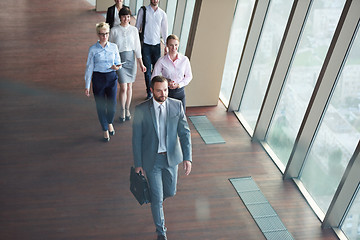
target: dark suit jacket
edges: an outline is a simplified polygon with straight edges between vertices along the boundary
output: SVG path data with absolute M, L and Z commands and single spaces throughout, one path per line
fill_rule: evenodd
M 114 5 L 108 8 L 106 16 L 106 23 L 109 23 L 110 27 L 111 28 L 112 28 L 114 23 L 114 19 L 115 9 L 116 5 L 114 3 Z M 123 5 L 123 7 L 128 7 L 124 5 Z
M 150 99 L 136 106 L 133 123 L 133 135 L 132 139 L 134 162 L 135 167 L 142 167 L 146 171 L 151 171 L 154 165 L 158 149 L 159 140 L 157 133 L 157 127 L 153 100 Z M 166 102 L 167 116 L 167 137 L 166 141 L 167 145 L 167 157 L 169 166 L 173 167 L 186 160 L 192 161 L 192 157 L 191 136 L 189 127 L 183 108 L 181 101 L 170 98 L 169 97 Z

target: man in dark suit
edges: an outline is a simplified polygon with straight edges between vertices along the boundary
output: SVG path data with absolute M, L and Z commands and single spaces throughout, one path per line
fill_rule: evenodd
M 151 82 L 151 92 L 154 94 L 152 98 L 136 106 L 133 124 L 133 136 L 132 140 L 135 170 L 137 173 L 145 171 L 150 186 L 151 202 L 151 207 L 153 218 L 158 236 L 158 239 L 166 239 L 166 231 L 163 207 L 163 201 L 168 197 L 174 196 L 176 192 L 178 166 L 182 161 L 186 176 L 190 174 L 192 165 L 192 159 L 191 136 L 190 131 L 181 101 L 174 99 L 168 97 L 168 83 L 167 79 L 161 76 L 155 76 Z

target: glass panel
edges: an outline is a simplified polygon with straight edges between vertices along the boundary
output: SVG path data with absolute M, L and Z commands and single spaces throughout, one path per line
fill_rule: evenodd
M 169 35 L 172 34 L 173 27 L 176 11 L 177 0 L 168 0 L 167 3 L 167 7 L 166 11 L 168 20 L 168 33 Z
M 347 214 L 343 223 L 341 227 L 342 230 L 349 240 L 359 240 L 360 238 L 360 201 L 359 186 L 358 189 L 357 193 L 348 213 Z
M 134 9 L 138 9 L 137 10 L 136 14 L 138 14 L 138 12 L 140 9 L 144 4 L 143 0 L 136 0 L 136 8 Z M 145 2 L 145 6 L 149 5 L 150 4 L 146 4 Z
M 306 188 L 321 209 L 325 213 L 329 206 L 344 172 L 360 138 L 360 43 L 359 34 L 358 32 L 339 78 L 334 92 L 319 129 L 302 170 L 302 174 L 300 178 Z
M 130 0 L 124 0 L 123 3 L 124 5 L 129 6 L 129 4 Z
M 269 7 L 256 51 L 248 78 L 239 110 L 251 128 L 254 130 L 260 110 L 271 75 L 278 52 L 293 2 L 288 0 L 272 0 Z
M 320 71 L 341 13 L 345 0 L 335 0 L 331 1 L 323 0 L 314 0 L 309 14 L 291 67 L 289 71 L 283 91 L 270 127 L 268 132 L 266 141 L 283 164 L 286 166 L 293 147 L 294 142 L 303 118 Z
M 238 0 L 237 5 L 235 12 L 230 35 L 226 58 L 225 64 L 224 66 L 222 82 L 220 94 L 220 98 L 225 105 L 228 106 L 230 98 L 238 67 L 244 44 L 249 25 L 250 20 L 254 5 L 255 0 Z
M 179 51 L 180 53 L 185 54 L 187 44 L 188 40 L 189 30 L 190 32 L 190 27 L 192 20 L 193 13 L 195 4 L 195 0 L 187 0 L 185 8 L 185 11 L 182 26 L 181 31 L 181 35 L 178 37 L 180 38 Z
M 138 13 L 139 9 L 136 8 L 136 2 L 134 1 L 124 1 L 123 4 L 129 7 L 130 7 L 130 9 L 132 13 L 133 16 L 136 16 Z

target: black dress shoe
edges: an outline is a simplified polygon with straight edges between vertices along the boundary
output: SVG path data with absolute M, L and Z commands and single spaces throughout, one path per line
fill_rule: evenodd
M 130 120 L 131 119 L 131 115 L 127 116 L 126 115 L 125 120 Z
M 103 141 L 105 142 L 109 142 L 110 141 L 110 137 L 106 138 L 104 136 Z
M 115 134 L 115 130 L 111 131 L 109 131 L 109 135 L 114 136 Z
M 158 235 L 157 240 L 167 240 L 167 237 L 163 235 Z

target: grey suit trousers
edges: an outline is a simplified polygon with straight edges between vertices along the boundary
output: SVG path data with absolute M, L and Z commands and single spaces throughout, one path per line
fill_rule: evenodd
M 163 155 L 157 154 L 154 167 L 152 171 L 146 172 L 147 178 L 149 183 L 151 198 L 151 207 L 153 219 L 154 223 L 156 227 L 156 231 L 158 235 L 166 235 L 166 231 L 164 215 L 163 206 L 163 201 L 167 198 L 175 195 L 176 193 L 178 166 L 171 167 L 168 165 L 167 156 Z

